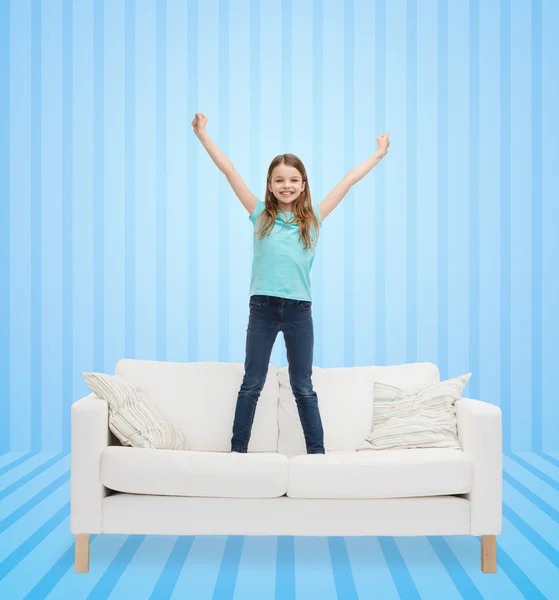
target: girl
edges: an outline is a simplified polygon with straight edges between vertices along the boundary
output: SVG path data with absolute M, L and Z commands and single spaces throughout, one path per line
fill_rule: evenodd
M 206 133 L 207 116 L 197 112 L 192 122 L 194 132 L 220 170 L 224 173 L 234 192 L 248 212 L 254 227 L 253 258 L 249 306 L 250 310 L 246 342 L 245 372 L 237 400 L 232 433 L 231 452 L 247 453 L 257 402 L 266 379 L 271 352 L 278 332 L 283 331 L 286 346 L 290 381 L 301 422 L 308 454 L 324 454 L 323 431 L 317 396 L 311 381 L 314 337 L 311 304 L 310 271 L 313 263 L 319 228 L 326 217 L 339 203 L 353 185 L 374 167 L 387 153 L 389 144 L 388 131 L 377 138 L 378 149 L 372 156 L 347 174 L 320 204 L 312 205 L 306 170 L 300 159 L 292 154 L 277 155 L 270 164 L 267 175 L 267 186 L 264 203 L 251 193 L 231 162 Z

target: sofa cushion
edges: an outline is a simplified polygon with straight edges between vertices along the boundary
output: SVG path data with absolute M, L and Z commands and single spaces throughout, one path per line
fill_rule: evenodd
M 440 379 L 438 367 L 432 363 L 412 363 L 392 366 L 367 366 L 324 368 L 313 365 L 312 372 L 313 387 L 318 397 L 318 401 L 324 433 L 324 446 L 326 451 L 355 451 L 371 431 L 373 420 L 373 385 L 375 381 L 381 381 L 403 388 L 439 383 Z M 288 367 L 284 367 L 278 370 L 279 396 L 278 423 L 279 427 L 278 452 L 290 457 L 299 454 L 306 454 L 305 440 L 294 396 L 290 385 Z
M 167 418 L 165 414 L 157 407 L 153 405 L 146 399 L 141 387 L 123 377 L 99 373 L 91 373 L 83 372 L 84 379 L 96 396 L 107 401 L 109 410 L 108 419 L 109 428 L 123 445 L 139 448 L 182 450 L 189 450 L 189 445 L 183 431 Z
M 470 458 L 462 451 L 434 448 L 420 449 L 398 449 L 380 452 L 327 452 L 323 454 L 300 455 L 289 458 L 289 481 L 287 496 L 295 498 L 392 498 L 449 495 L 467 493 L 471 491 L 473 483 L 473 464 Z
M 455 403 L 461 396 L 463 390 L 471 377 L 471 373 L 428 386 L 404 389 L 375 381 L 374 390 L 373 424 L 372 430 L 357 450 L 386 450 L 398 448 L 445 448 L 462 449 L 458 437 Z
M 140 385 L 148 400 L 163 410 L 168 417 L 184 431 L 190 444 L 190 449 L 195 451 L 230 452 L 234 416 L 237 398 L 244 374 L 243 363 L 217 362 L 189 362 L 185 363 L 134 359 L 120 359 L 116 366 L 116 373 Z M 276 452 L 278 431 L 277 415 L 278 399 L 277 367 L 269 365 L 267 378 L 258 401 L 248 448 L 248 452 Z
M 282 496 L 287 492 L 288 474 L 288 458 L 275 452 L 252 453 L 212 452 L 141 449 L 118 446 L 109 446 L 103 450 L 101 462 L 101 481 L 104 486 L 115 491 L 140 494 L 184 496 L 247 498 L 273 498 Z

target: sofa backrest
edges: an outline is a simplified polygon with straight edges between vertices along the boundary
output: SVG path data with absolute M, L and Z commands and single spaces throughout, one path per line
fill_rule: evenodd
M 115 374 L 124 377 L 140 386 L 148 401 L 156 405 L 173 423 L 182 428 L 190 443 L 190 450 L 197 451 L 230 452 L 233 422 L 237 398 L 244 374 L 243 363 L 219 362 L 191 362 L 183 363 L 134 359 L 120 359 L 116 365 Z M 278 390 L 277 367 L 269 365 L 267 378 L 257 404 L 249 446 L 249 451 L 276 452 L 278 441 Z
M 229 452 L 237 397 L 244 374 L 243 363 L 219 362 L 188 362 L 184 363 L 135 359 L 120 359 L 114 372 L 139 385 L 149 401 L 154 404 L 187 435 L 192 451 Z M 323 368 L 313 365 L 312 375 L 313 389 L 317 393 L 324 433 L 325 451 L 353 451 L 360 446 L 371 429 L 373 421 L 373 383 L 379 381 L 403 388 L 431 385 L 440 382 L 440 372 L 435 364 L 426 362 L 387 366 L 367 366 Z M 256 408 L 249 446 L 251 452 L 278 452 L 289 456 L 307 452 L 297 407 L 289 381 L 288 367 L 278 368 L 270 363 L 266 381 Z
M 403 388 L 432 385 L 440 382 L 440 371 L 434 363 L 413 363 L 391 366 L 366 366 L 323 368 L 313 365 L 312 374 L 313 389 L 317 394 L 324 434 L 324 446 L 326 451 L 354 451 L 361 445 L 367 434 L 371 431 L 373 420 L 373 383 L 378 381 Z M 278 370 L 279 396 L 278 422 L 279 426 L 278 452 L 290 456 L 306 452 L 305 440 L 296 404 L 289 381 L 288 366 Z

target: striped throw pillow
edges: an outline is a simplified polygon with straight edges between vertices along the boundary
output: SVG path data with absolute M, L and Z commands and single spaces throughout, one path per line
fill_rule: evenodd
M 120 376 L 116 376 L 99 373 L 83 373 L 84 379 L 96 396 L 107 401 L 109 408 L 109 428 L 123 445 L 141 448 L 181 450 L 189 450 L 189 444 L 182 430 L 176 427 L 162 414 L 158 408 L 147 402 L 144 394 L 138 385 Z
M 357 450 L 374 450 L 412 448 L 444 448 L 461 449 L 458 437 L 455 403 L 460 397 L 472 374 L 468 374 L 424 387 L 411 388 L 406 390 L 380 382 L 374 382 L 374 399 L 372 431 Z

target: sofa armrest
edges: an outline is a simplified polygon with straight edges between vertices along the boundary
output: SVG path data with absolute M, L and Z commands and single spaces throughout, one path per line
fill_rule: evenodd
M 474 467 L 474 478 L 472 490 L 463 496 L 470 500 L 471 518 L 471 535 L 499 535 L 502 529 L 502 413 L 499 407 L 483 401 L 461 397 L 455 403 L 459 441 L 465 453 L 472 459 Z
M 108 402 L 92 393 L 72 404 L 71 409 L 71 490 L 70 513 L 70 529 L 73 534 L 92 533 L 101 533 L 102 513 L 102 506 L 103 498 L 109 494 L 109 489 L 102 485 L 100 477 L 102 452 L 111 442 L 113 435 L 108 426 Z

